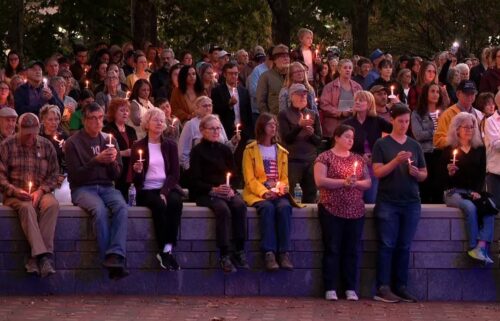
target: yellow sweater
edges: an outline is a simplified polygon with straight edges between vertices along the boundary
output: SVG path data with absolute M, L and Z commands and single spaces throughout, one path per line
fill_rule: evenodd
M 443 112 L 439 117 L 438 122 L 437 128 L 434 134 L 433 141 L 435 148 L 440 149 L 444 149 L 448 145 L 447 140 L 448 130 L 452 120 L 456 115 L 463 111 L 455 104 L 454 104 Z M 477 123 L 476 121 L 477 126 L 481 121 L 483 117 L 482 113 L 474 108 L 471 109 L 471 114 L 476 117 Z

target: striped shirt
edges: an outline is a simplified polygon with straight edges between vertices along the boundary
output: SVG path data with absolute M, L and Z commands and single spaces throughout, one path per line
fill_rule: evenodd
M 29 183 L 32 182 L 31 193 L 41 188 L 46 194 L 56 188 L 59 171 L 58 161 L 56 152 L 51 142 L 45 138 L 37 135 L 35 145 L 30 147 L 22 146 L 19 134 L 8 137 L 0 144 L 0 190 L 7 196 L 12 196 L 16 188 L 20 188 L 28 192 L 30 191 Z

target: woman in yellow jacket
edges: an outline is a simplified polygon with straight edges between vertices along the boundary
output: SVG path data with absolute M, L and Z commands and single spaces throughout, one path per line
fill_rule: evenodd
M 288 151 L 277 143 L 277 120 L 274 115 L 267 113 L 262 113 L 256 121 L 255 132 L 256 141 L 248 144 L 244 152 L 243 161 L 243 172 L 245 183 L 243 194 L 243 198 L 247 205 L 256 207 L 260 220 L 262 240 L 261 246 L 265 256 L 265 266 L 268 271 L 276 271 L 280 267 L 287 270 L 293 270 L 293 265 L 289 257 L 292 207 L 288 198 Z

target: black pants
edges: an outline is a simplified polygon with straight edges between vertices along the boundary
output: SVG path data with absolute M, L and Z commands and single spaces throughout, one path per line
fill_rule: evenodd
M 443 183 L 439 181 L 440 173 L 439 165 L 439 161 L 441 156 L 441 150 L 435 150 L 430 153 L 424 153 L 428 174 L 427 178 L 423 182 L 419 183 L 419 186 L 421 201 L 422 204 L 443 204 Z
M 345 284 L 345 290 L 355 290 L 357 285 L 358 265 L 359 250 L 364 222 L 364 217 L 357 219 L 346 219 L 335 216 L 331 214 L 320 204 L 318 204 L 318 210 L 320 223 L 322 231 L 322 237 L 324 246 L 323 267 L 323 275 L 325 291 L 334 290 L 338 290 L 340 276 Z
M 167 197 L 167 203 L 166 205 L 160 196 L 160 189 L 154 190 L 141 190 L 137 195 L 137 201 L 138 205 L 147 207 L 151 210 L 153 218 L 153 222 L 158 246 L 161 252 L 167 243 L 173 244 L 175 246 L 177 242 L 178 232 L 183 207 L 182 200 L 182 196 L 177 190 L 172 190 Z
M 289 187 L 292 194 L 297 183 L 301 186 L 303 192 L 302 203 L 316 203 L 317 195 L 317 190 L 314 179 L 314 174 L 313 170 L 314 166 L 314 160 L 309 161 L 289 161 L 288 167 Z
M 247 207 L 246 205 L 239 195 L 235 195 L 231 200 L 227 200 L 215 197 L 207 196 L 198 197 L 196 201 L 197 206 L 209 207 L 214 212 L 216 219 L 216 243 L 218 248 L 223 252 L 227 251 L 230 243 L 230 230 L 232 224 L 232 230 L 233 240 L 235 244 L 236 250 L 243 250 L 246 236 L 246 221 Z

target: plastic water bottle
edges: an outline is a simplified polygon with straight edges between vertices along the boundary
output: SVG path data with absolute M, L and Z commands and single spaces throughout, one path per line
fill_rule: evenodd
M 294 189 L 294 199 L 296 203 L 301 203 L 302 199 L 303 192 L 301 188 L 299 183 L 297 183 Z
M 129 188 L 128 193 L 128 205 L 131 206 L 136 206 L 136 189 L 133 183 L 132 183 Z

